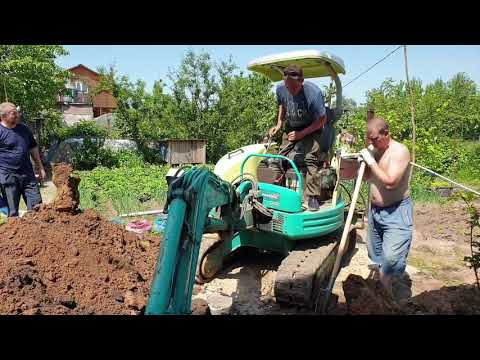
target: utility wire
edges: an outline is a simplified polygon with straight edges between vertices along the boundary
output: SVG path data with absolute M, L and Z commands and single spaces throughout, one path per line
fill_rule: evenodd
M 345 85 L 342 87 L 344 88 L 356 80 L 369 71 L 377 65 L 386 59 L 401 48 L 404 46 L 402 44 L 395 49 L 389 53 L 384 57 L 378 61 L 366 70 L 357 76 Z

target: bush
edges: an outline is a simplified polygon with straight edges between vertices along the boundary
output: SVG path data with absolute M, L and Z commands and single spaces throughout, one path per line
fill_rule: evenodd
M 100 127 L 94 121 L 88 120 L 84 120 L 71 127 L 66 127 L 60 128 L 57 132 L 57 137 L 59 141 L 63 141 L 67 139 L 76 138 L 83 138 L 83 143 L 75 152 L 72 160 L 73 166 L 76 170 L 91 170 L 98 166 L 106 167 L 110 168 L 119 166 L 126 163 L 132 163 L 139 164 L 143 163 L 143 156 L 136 151 L 126 150 L 115 151 L 104 147 L 105 140 L 108 135 L 107 130 Z
M 109 149 L 103 148 L 103 142 L 96 139 L 84 138 L 83 144 L 81 145 L 75 153 L 72 160 L 74 169 L 79 170 L 89 170 L 93 169 L 98 166 L 113 167 L 117 165 L 118 161 L 116 157 L 115 152 Z
M 57 130 L 57 137 L 59 141 L 63 141 L 70 138 L 88 138 L 101 139 L 102 141 L 108 137 L 108 133 L 107 130 L 102 128 L 97 125 L 95 121 L 91 120 L 83 120 L 73 126 L 69 127 L 63 127 Z

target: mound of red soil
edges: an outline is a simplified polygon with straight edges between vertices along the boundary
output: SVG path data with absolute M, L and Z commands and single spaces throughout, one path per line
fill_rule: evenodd
M 71 169 L 59 168 L 63 171 L 55 175 L 55 181 L 60 190 L 53 205 L 41 205 L 36 211 L 28 213 L 22 218 L 9 219 L 8 223 L 0 227 L 0 310 L 0 314 L 141 314 L 145 308 L 159 247 L 159 237 L 146 235 L 142 238 L 102 218 L 92 210 L 78 212 L 78 179 L 70 175 Z
M 476 315 L 480 314 L 480 290 L 476 286 L 467 284 L 458 286 L 444 287 L 437 290 L 426 291 L 416 296 L 401 304 L 390 297 L 378 280 L 368 279 L 364 279 L 357 275 L 352 274 L 347 277 L 343 284 L 344 293 L 347 301 L 347 313 L 353 315 Z
M 350 274 L 343 283 L 344 294 L 347 302 L 347 310 L 349 314 L 356 315 L 388 315 L 401 314 L 403 309 L 395 302 L 393 298 L 389 296 L 385 289 L 379 281 L 368 278 L 369 279 L 363 279 L 360 275 Z
M 412 298 L 411 302 L 408 305 L 409 312 L 414 314 L 443 315 L 480 315 L 480 290 L 475 285 L 463 284 L 465 285 L 453 286 L 445 286 L 437 290 L 426 291 Z

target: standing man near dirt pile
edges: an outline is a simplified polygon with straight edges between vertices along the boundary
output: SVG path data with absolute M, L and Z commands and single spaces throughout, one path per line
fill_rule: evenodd
M 318 210 L 320 206 L 320 202 L 318 196 L 321 191 L 320 185 L 316 178 L 319 165 L 319 160 L 321 153 L 321 140 L 322 130 L 325 126 L 327 118 L 323 95 L 321 91 L 315 84 L 308 82 L 304 82 L 303 71 L 299 66 L 294 65 L 290 65 L 284 69 L 284 84 L 279 85 L 276 90 L 277 102 L 279 106 L 277 125 L 269 130 L 269 135 L 274 136 L 283 126 L 286 121 L 285 133 L 283 137 L 283 145 L 291 145 L 300 146 L 304 155 L 304 160 L 307 170 L 305 182 L 305 194 L 307 198 L 308 206 L 309 210 Z M 283 151 L 281 155 L 286 155 Z
M 1 192 L 7 203 L 10 217 L 18 216 L 18 212 L 20 199 L 22 195 L 29 211 L 35 206 L 43 202 L 42 200 L 38 184 L 32 166 L 30 159 L 31 155 L 40 172 L 40 180 L 44 180 L 46 176 L 41 160 L 37 143 L 30 129 L 25 125 L 19 122 L 19 118 L 17 110 L 13 103 L 5 102 L 0 104 L 0 186 Z
M 362 149 L 361 154 L 368 167 L 364 179 L 370 183 L 370 195 L 371 206 L 368 216 L 368 234 L 367 247 L 370 260 L 374 263 L 374 267 L 379 273 L 380 280 L 390 294 L 394 296 L 395 284 L 401 286 L 401 282 L 406 266 L 406 261 L 412 240 L 413 230 L 413 205 L 410 196 L 409 182 L 410 166 L 410 154 L 408 148 L 390 137 L 389 127 L 385 120 L 380 118 L 369 120 L 367 134 L 368 141 L 373 147 Z

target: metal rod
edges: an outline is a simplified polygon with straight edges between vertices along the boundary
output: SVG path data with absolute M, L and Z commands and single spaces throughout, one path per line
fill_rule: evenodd
M 152 215 L 156 214 L 163 213 L 164 210 L 163 209 L 161 210 L 152 210 L 148 211 L 138 212 L 123 214 L 119 215 L 119 217 L 130 217 L 148 215 Z
M 408 68 L 407 47 L 408 46 L 404 45 L 404 60 L 405 64 L 406 82 L 408 89 L 410 97 L 411 116 L 412 130 L 412 158 L 411 156 L 412 162 L 416 161 L 416 135 L 415 112 L 415 107 L 414 102 L 413 91 L 410 82 Z M 409 180 L 408 182 L 410 186 L 413 173 L 413 168 L 412 168 L 409 175 Z
M 480 192 L 477 191 L 467 187 L 441 175 L 427 168 L 417 164 L 413 162 L 410 162 L 410 164 L 420 168 L 428 172 L 445 180 L 455 185 L 473 193 L 480 196 Z

